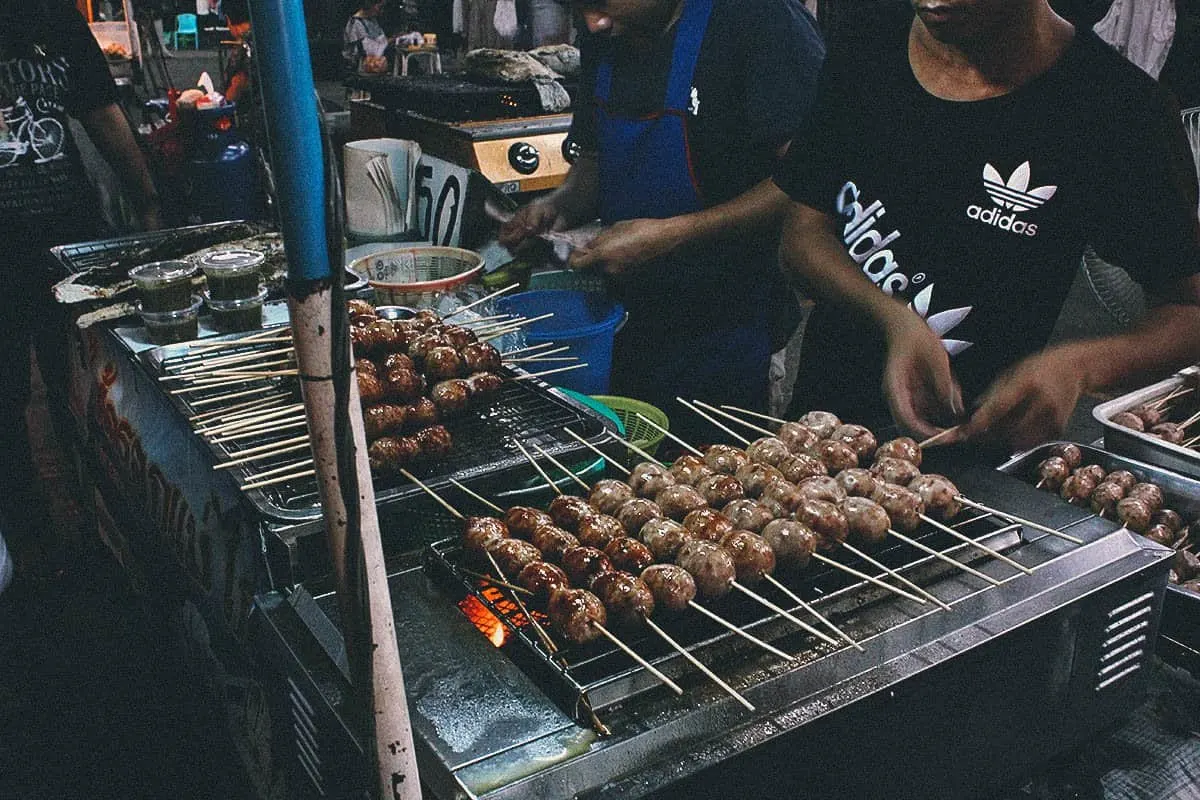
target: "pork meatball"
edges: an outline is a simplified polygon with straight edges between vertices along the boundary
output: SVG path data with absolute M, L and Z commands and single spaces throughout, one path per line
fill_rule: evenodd
M 662 511 L 656 503 L 644 498 L 637 498 L 628 501 L 619 508 L 616 516 L 630 536 L 637 536 L 641 528 L 648 520 L 663 517 Z
M 546 602 L 554 591 L 570 588 L 569 578 L 559 566 L 543 561 L 536 561 L 528 564 L 518 573 L 515 580 L 516 584 L 532 593 L 534 599 L 539 602 Z
M 877 459 L 870 469 L 871 474 L 883 482 L 906 486 L 921 475 L 919 468 L 910 461 L 888 457 L 882 457 Z
M 878 444 L 875 435 L 865 426 L 854 424 L 842 424 L 835 429 L 829 438 L 846 443 L 855 453 L 859 463 L 868 463 L 875 455 Z
M 449 341 L 451 346 L 457 350 L 460 350 L 465 347 L 476 342 L 478 338 L 474 332 L 468 328 L 458 325 L 451 324 L 449 325 L 443 325 L 437 332 Z
M 814 447 L 821 438 L 814 430 L 796 422 L 785 422 L 780 427 L 776 435 L 785 445 L 793 455 L 806 453 Z
M 417 432 L 411 437 L 419 443 L 421 458 L 429 460 L 436 460 L 444 458 L 449 455 L 452 449 L 452 437 L 448 430 L 442 425 L 432 425 Z
M 735 529 L 740 529 L 758 533 L 774 518 L 770 511 L 760 503 L 752 500 L 744 499 L 731 502 L 721 510 L 722 514 L 731 521 Z
M 1138 479 L 1130 472 L 1126 470 L 1115 470 L 1108 473 L 1103 480 L 1106 482 L 1116 483 L 1122 487 L 1126 494 L 1138 483 Z
M 1071 504 L 1083 507 L 1090 507 L 1090 498 L 1097 485 L 1089 476 L 1071 474 L 1064 482 L 1059 491 L 1061 497 Z
M 384 386 L 381 380 L 375 375 L 367 373 L 358 373 L 356 377 L 361 403 L 365 405 L 372 405 L 381 402 L 385 396 Z
M 776 468 L 769 465 L 751 462 L 739 469 L 735 476 L 742 485 L 746 496 L 753 498 L 759 497 L 767 485 L 774 480 L 784 480 L 782 473 Z
M 783 441 L 775 437 L 762 437 L 751 443 L 746 449 L 746 454 L 750 462 L 774 466 L 789 456 L 791 452 Z
M 1072 472 L 1073 475 L 1077 475 L 1088 478 L 1094 483 L 1098 484 L 1105 480 L 1107 474 L 1103 467 L 1098 464 L 1089 464 L 1091 465 L 1082 466 L 1075 468 Z
M 722 508 L 730 502 L 745 498 L 745 491 L 741 483 L 734 476 L 723 474 L 715 474 L 701 480 L 695 487 L 711 508 Z
M 575 536 L 550 522 L 546 522 L 537 526 L 532 532 L 529 537 L 530 542 L 542 552 L 545 560 L 556 563 L 561 562 L 564 552 L 568 549 L 579 546 L 580 542 Z
M 785 479 L 794 484 L 798 483 L 809 477 L 820 475 L 828 475 L 831 471 L 822 460 L 814 456 L 805 454 L 797 454 L 778 465 L 779 470 Z
M 581 545 L 576 547 L 569 548 L 563 552 L 561 564 L 574 586 L 590 587 L 592 581 L 596 576 L 612 570 L 611 562 L 601 550 Z
M 838 504 L 845 500 L 847 495 L 839 482 L 834 478 L 826 476 L 815 476 L 806 479 L 797 485 L 797 490 L 803 499 L 822 500 Z
M 439 413 L 442 418 L 450 418 L 465 412 L 469 406 L 470 394 L 469 384 L 463 379 L 453 378 L 455 379 L 444 380 L 434 385 L 430 393 L 430 398 L 438 408 Z
M 874 458 L 878 459 L 884 457 L 898 458 L 909 461 L 918 467 L 921 465 L 923 453 L 918 442 L 910 437 L 902 436 L 883 443 L 876 450 Z
M 638 535 L 640 540 L 649 549 L 656 560 L 673 560 L 681 547 L 692 537 L 691 533 L 681 524 L 673 520 L 662 518 L 656 518 L 647 521 L 642 527 Z
M 641 574 L 641 578 L 652 593 L 657 607 L 677 612 L 687 609 L 695 597 L 697 591 L 695 581 L 687 571 L 675 564 L 655 564 L 645 569 Z
M 776 519 L 767 524 L 762 531 L 762 537 L 772 549 L 779 566 L 787 569 L 802 570 L 807 566 L 817 546 L 818 538 L 815 532 L 803 523 L 787 519 Z
M 556 525 L 574 533 L 583 519 L 599 513 L 582 498 L 570 495 L 560 495 L 550 502 L 548 510 Z
M 497 577 L 507 581 L 512 577 L 517 576 L 526 565 L 542 560 L 542 553 L 532 544 L 523 540 L 510 538 L 494 541 L 487 549 L 487 553 L 491 555 L 502 574 Z
M 673 485 L 665 488 L 656 495 L 655 500 L 664 516 L 680 521 L 690 512 L 697 509 L 708 507 L 708 503 L 696 488 L 685 485 Z
M 1163 422 L 1165 418 L 1165 414 L 1159 409 L 1149 405 L 1144 404 L 1133 408 L 1129 411 L 1142 420 L 1145 429 L 1150 430 L 1155 426 Z
M 505 513 L 503 520 L 512 536 L 529 540 L 537 528 L 544 525 L 553 526 L 554 522 L 550 515 L 539 509 L 520 505 L 510 507 Z
M 373 304 L 366 300 L 357 298 L 353 298 L 347 301 L 347 311 L 349 316 L 366 315 L 372 317 L 376 317 L 376 310 Z
M 1179 513 L 1171 509 L 1159 509 L 1152 514 L 1151 521 L 1151 525 L 1160 524 L 1164 525 L 1174 532 L 1178 532 L 1184 528 L 1184 521 Z
M 731 554 L 724 548 L 714 543 L 693 538 L 683 545 L 676 556 L 676 563 L 692 575 L 699 595 L 705 599 L 720 598 L 729 592 L 736 577 L 736 569 Z
M 832 435 L 833 431 L 843 423 L 834 413 L 816 410 L 808 412 L 800 417 L 798 422 L 812 430 L 822 439 L 827 438 Z
M 654 596 L 648 586 L 639 578 L 632 574 L 620 571 L 613 571 L 597 576 L 592 585 L 592 592 L 603 602 L 609 621 L 622 628 L 631 628 L 640 624 L 653 613 L 655 606 Z
M 883 507 L 891 521 L 892 528 L 903 533 L 911 532 L 917 529 L 921 522 L 920 518 L 924 511 L 924 505 L 919 495 L 901 486 L 885 483 L 879 483 L 871 498 Z
M 849 497 L 840 505 L 849 526 L 849 537 L 855 544 L 868 547 L 880 544 L 886 539 L 891 523 L 886 510 L 879 504 L 869 498 L 861 497 Z
M 407 417 L 406 408 L 402 405 L 391 403 L 379 403 L 365 407 L 362 412 L 365 432 L 367 440 L 373 440 L 385 435 L 401 433 L 405 425 Z
M 369 464 L 372 472 L 379 474 L 397 474 L 400 469 L 408 466 L 415 462 L 421 455 L 421 446 L 413 437 L 403 437 L 383 436 L 370 443 L 368 447 L 368 454 Z
M 1149 432 L 1167 442 L 1174 444 L 1182 444 L 1187 437 L 1185 430 L 1178 424 L 1170 422 L 1162 422 L 1149 428 Z
M 1111 518 L 1115 516 L 1117 503 L 1125 497 L 1125 492 L 1118 483 L 1102 482 L 1094 489 L 1090 498 L 1091 509 L 1100 516 Z
M 359 357 L 355 361 L 355 372 L 358 374 L 372 375 L 378 378 L 380 370 L 376 363 L 366 358 Z
M 637 574 L 655 561 L 655 556 L 646 544 L 630 537 L 622 536 L 611 539 L 603 549 L 605 554 L 610 560 L 614 569 Z
M 603 549 L 614 539 L 627 536 L 621 524 L 614 516 L 598 513 L 594 513 L 579 520 L 575 532 L 581 544 L 599 549 Z
M 424 330 L 442 324 L 441 316 L 434 310 L 430 308 L 420 308 L 409 321 Z
M 383 384 L 384 392 L 388 398 L 403 403 L 410 403 L 422 397 L 426 393 L 427 385 L 425 377 L 413 369 L 396 369 L 385 374 Z
M 843 442 L 831 439 L 825 439 L 818 443 L 813 453 L 826 466 L 827 470 L 835 474 L 842 470 L 857 467 L 859 463 L 857 455 L 851 447 Z
M 1142 535 L 1151 540 L 1166 547 L 1172 547 L 1175 539 L 1175 533 L 1163 525 L 1156 525 L 1150 524 Z
M 715 473 L 735 475 L 738 469 L 749 461 L 745 452 L 737 448 L 726 445 L 714 445 L 709 447 L 704 456 L 705 464 Z
M 464 369 L 468 372 L 498 372 L 501 368 L 502 357 L 500 353 L 491 343 L 481 342 L 475 342 L 462 347 L 459 352 L 462 359 Z
M 675 478 L 677 483 L 694 485 L 701 479 L 713 474 L 712 470 L 706 465 L 703 458 L 693 455 L 684 455 L 677 459 L 672 464 L 669 471 Z
M 759 503 L 773 509 L 772 516 L 787 516 L 805 499 L 806 495 L 800 491 L 799 486 L 781 478 L 770 483 L 766 486 L 758 499 Z M 823 476 L 813 476 L 804 480 L 806 481 L 825 477 Z M 774 513 L 776 507 L 783 510 L 784 514 Z
M 1146 531 L 1149 527 L 1153 511 L 1147 501 L 1140 497 L 1128 496 L 1117 503 L 1117 514 L 1123 525 L 1131 530 L 1140 533 Z
M 426 332 L 415 337 L 409 344 L 408 353 L 419 368 L 423 368 L 428 354 L 438 348 L 445 347 L 450 347 L 450 342 L 440 335 Z
M 725 515 L 711 508 L 693 510 L 684 519 L 682 524 L 691 536 L 709 541 L 718 542 L 727 534 L 736 528 L 733 522 Z
M 1067 463 L 1070 469 L 1074 469 L 1082 463 L 1083 455 L 1081 448 L 1075 444 L 1067 442 L 1063 442 L 1052 446 L 1049 452 L 1049 456 L 1057 456 L 1063 458 Z
M 652 462 L 642 462 L 635 466 L 627 481 L 637 496 L 652 499 L 663 489 L 676 483 L 675 476 L 670 473 L 667 468 Z
M 851 468 L 837 473 L 836 480 L 848 496 L 861 497 L 870 497 L 873 493 L 877 484 L 875 477 L 869 470 L 861 468 Z
M 589 494 L 588 500 L 591 505 L 603 514 L 614 515 L 623 504 L 635 496 L 633 490 L 629 485 L 622 481 L 610 479 L 604 479 L 597 482 L 592 488 Z
M 1114 414 L 1110 419 L 1110 422 L 1139 432 L 1145 431 L 1145 426 L 1143 420 L 1131 412 L 1125 411 Z
M 947 520 L 953 519 L 961 512 L 962 507 L 958 497 L 960 493 L 955 484 L 944 476 L 931 473 L 919 476 L 908 484 L 908 488 L 919 496 L 928 514 Z
M 734 563 L 736 577 L 739 582 L 751 584 L 761 581 L 764 577 L 773 573 L 776 565 L 776 558 L 773 550 L 763 537 L 748 531 L 736 530 L 725 536 L 720 545 L 729 551 Z
M 502 539 L 509 538 L 509 532 L 501 520 L 491 517 L 467 517 L 464 523 L 464 527 L 462 541 L 464 552 L 476 558 L 481 558 L 490 546 Z
M 498 395 L 504 385 L 504 379 L 495 373 L 489 372 L 474 372 L 465 379 L 471 399 L 485 401 Z
M 1138 483 L 1129 489 L 1128 496 L 1133 497 L 1140 498 L 1146 501 L 1152 512 L 1156 511 L 1164 506 L 1164 496 L 1161 488 L 1154 484 L 1142 482 L 1144 483 Z
M 401 349 L 401 344 L 393 324 L 389 320 L 377 319 L 368 324 L 362 329 L 365 337 L 368 352 L 378 354 L 397 351 Z
M 426 397 L 421 397 L 406 406 L 407 426 L 409 430 L 419 430 L 437 424 L 440 418 L 437 407 L 432 400 Z
M 814 531 L 818 537 L 818 547 L 823 550 L 832 550 L 847 539 L 849 532 L 848 520 L 840 508 L 833 503 L 819 500 L 804 500 L 794 513 L 795 520 L 804 524 Z
M 1038 487 L 1058 492 L 1066 478 L 1071 475 L 1071 469 L 1067 461 L 1059 456 L 1050 456 L 1039 463 L 1035 472 Z
M 445 380 L 458 377 L 464 373 L 464 362 L 458 351 L 453 346 L 442 346 L 433 348 L 426 353 L 424 360 L 424 372 L 429 379 L 435 381 Z
M 562 637 L 575 644 L 585 644 L 602 635 L 598 628 L 607 625 L 606 609 L 600 599 L 590 592 L 582 589 L 562 589 L 552 593 L 547 607 L 552 626 Z

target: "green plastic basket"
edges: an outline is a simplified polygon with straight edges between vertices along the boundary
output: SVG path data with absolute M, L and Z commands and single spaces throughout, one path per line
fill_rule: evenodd
M 625 439 L 650 455 L 655 455 L 664 435 L 661 431 L 657 430 L 638 415 L 640 414 L 665 429 L 669 429 L 669 419 L 663 411 L 653 405 L 627 397 L 602 395 L 592 395 L 593 399 L 599 401 L 613 410 L 625 428 Z M 631 450 L 625 459 L 628 464 L 637 463 L 643 459 Z

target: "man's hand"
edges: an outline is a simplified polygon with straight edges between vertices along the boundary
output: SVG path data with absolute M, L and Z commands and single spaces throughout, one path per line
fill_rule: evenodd
M 1064 430 L 1087 382 L 1083 366 L 1087 362 L 1086 354 L 1069 345 L 1049 349 L 1025 359 L 1000 376 L 983 396 L 978 408 L 960 430 L 958 440 L 983 438 L 1003 441 L 1023 451 L 1058 436 Z
M 609 275 L 622 275 L 630 268 L 668 254 L 682 242 L 676 222 L 669 219 L 635 219 L 616 223 L 597 236 L 590 244 L 573 252 L 568 265 L 575 269 L 595 268 Z
M 887 341 L 887 360 L 883 376 L 883 391 L 895 420 L 904 428 L 924 438 L 939 433 L 938 423 L 964 416 L 961 390 L 952 374 L 948 355 L 939 338 L 920 318 L 907 309 L 898 306 L 884 330 Z
M 528 239 L 551 230 L 562 230 L 566 225 L 557 206 L 551 202 L 543 200 L 530 203 L 521 208 L 506 222 L 500 228 L 498 240 L 501 245 L 510 250 L 517 248 Z

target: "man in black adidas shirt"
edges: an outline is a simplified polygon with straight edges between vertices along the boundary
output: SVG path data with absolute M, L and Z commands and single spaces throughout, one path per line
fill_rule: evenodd
M 581 43 L 584 72 L 569 139 L 582 150 L 562 187 L 522 210 L 502 234 L 509 246 L 548 228 L 565 229 L 599 217 L 609 227 L 585 250 L 574 253 L 571 267 L 601 271 L 631 316 L 615 341 L 611 392 L 635 397 L 664 408 L 676 407 L 675 395 L 761 408 L 766 404 L 768 367 L 773 326 L 785 341 L 799 312 L 782 285 L 776 262 L 778 221 L 788 200 L 768 178 L 811 102 L 824 49 L 814 21 L 799 0 L 610 0 L 574 3 L 589 30 Z M 711 437 L 715 430 L 703 423 L 688 435 Z M 697 421 L 681 413 L 680 425 Z
M 1024 447 L 1060 433 L 1082 392 L 1139 380 L 1200 360 L 1200 272 L 1195 179 L 1177 110 L 1155 83 L 1086 30 L 1075 30 L 1042 0 L 914 0 L 888 8 L 875 5 L 869 16 L 843 28 L 846 40 L 831 44 L 813 113 L 775 180 L 795 201 L 785 223 L 781 253 L 786 269 L 806 282 L 820 300 L 806 330 L 793 409 L 827 408 L 864 422 L 887 415 L 922 436 L 960 421 L 959 438 L 985 437 Z M 1128 334 L 1045 347 L 1088 243 L 1106 259 L 1127 269 L 1155 302 L 1147 318 Z

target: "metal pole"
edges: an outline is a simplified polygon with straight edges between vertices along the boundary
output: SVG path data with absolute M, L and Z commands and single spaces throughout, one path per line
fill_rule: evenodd
M 289 272 L 287 286 L 289 309 L 326 530 L 355 688 L 362 700 L 365 727 L 374 739 L 364 748 L 375 769 L 374 794 L 388 800 L 419 800 L 421 793 L 370 471 L 356 380 L 352 379 L 345 307 L 332 308 L 342 265 L 330 259 L 331 250 L 340 254 L 340 242 L 331 248 L 325 216 L 327 204 L 325 162 L 301 0 L 251 0 L 252 26 L 267 122 L 276 146 L 272 148 L 272 163 Z

